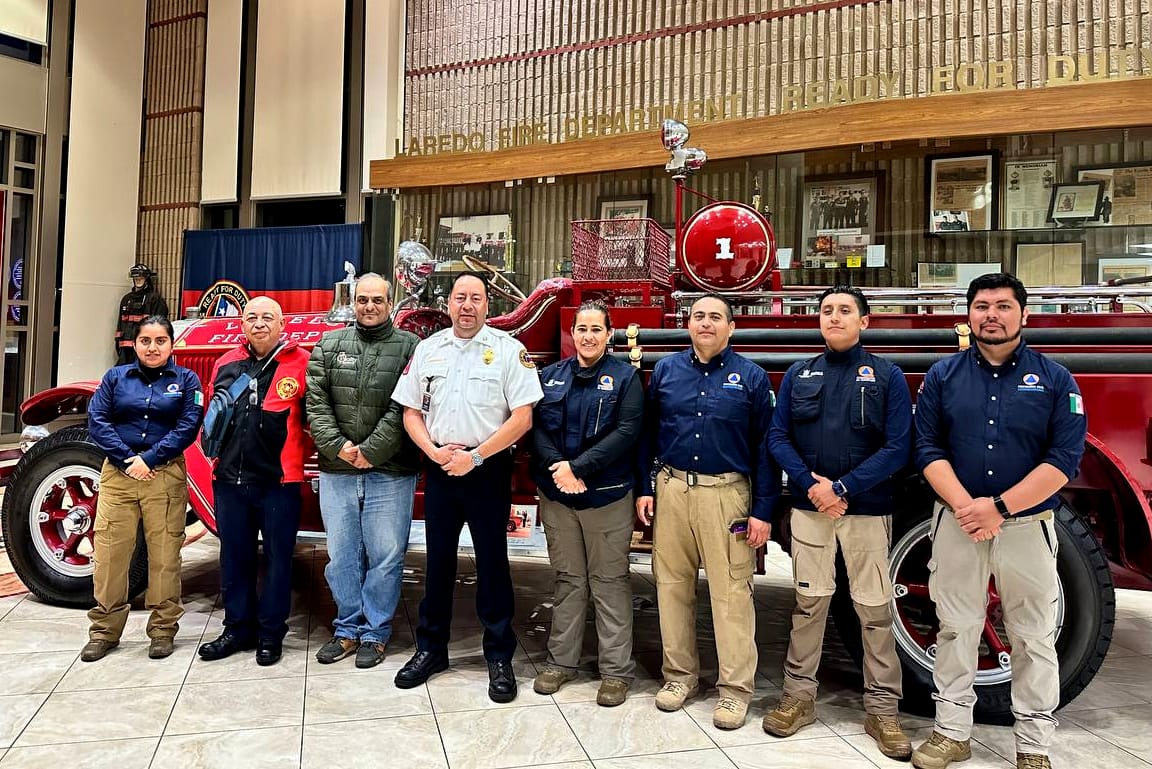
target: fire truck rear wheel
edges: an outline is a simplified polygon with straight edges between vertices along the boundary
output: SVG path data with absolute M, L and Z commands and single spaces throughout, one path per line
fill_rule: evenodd
M 93 562 L 91 546 L 103 455 L 91 440 L 86 426 L 72 426 L 60 430 L 37 442 L 20 461 L 5 491 L 2 520 L 7 552 L 18 577 L 31 592 L 43 601 L 61 606 L 88 607 L 94 605 L 92 580 Z M 141 528 L 129 574 L 129 595 L 134 598 L 146 588 L 148 567 L 146 548 Z
M 1061 587 L 1057 644 L 1061 684 L 1060 707 L 1072 701 L 1091 681 L 1101 667 L 1111 643 L 1115 620 L 1115 591 L 1105 551 L 1088 526 L 1067 503 L 1056 509 L 1057 536 L 1059 544 L 1057 568 Z M 903 710 L 932 718 L 934 711 L 931 659 L 934 655 L 934 633 L 937 628 L 933 604 L 926 597 L 930 510 L 896 521 L 890 565 L 895 591 L 897 651 L 903 668 Z M 997 655 L 984 640 L 981 644 L 981 668 L 977 674 L 975 718 L 979 722 L 1004 725 L 1013 723 L 1010 692 L 1011 667 L 1006 655 Z M 841 563 L 838 590 L 831 609 L 839 635 L 852 657 L 860 664 L 863 656 L 859 626 Z M 1002 625 L 993 606 L 990 618 L 1006 643 Z

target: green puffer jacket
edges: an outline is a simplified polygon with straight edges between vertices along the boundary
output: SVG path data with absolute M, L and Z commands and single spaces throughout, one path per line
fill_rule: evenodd
M 318 450 L 320 471 L 336 473 L 363 472 L 337 456 L 346 441 L 352 441 L 376 469 L 399 474 L 413 474 L 420 468 L 419 451 L 408 437 L 402 423 L 403 407 L 391 400 L 391 395 L 419 340 L 414 334 L 393 327 L 390 319 L 380 326 L 370 329 L 357 326 L 326 333 L 313 350 L 307 368 L 307 412 L 313 438 Z

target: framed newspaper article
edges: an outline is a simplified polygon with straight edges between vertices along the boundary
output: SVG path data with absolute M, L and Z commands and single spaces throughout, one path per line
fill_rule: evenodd
M 984 231 L 996 229 L 998 204 L 997 158 L 995 153 L 960 155 L 934 156 L 927 157 L 927 181 L 928 199 L 926 227 L 928 232 L 938 234 L 953 232 Z

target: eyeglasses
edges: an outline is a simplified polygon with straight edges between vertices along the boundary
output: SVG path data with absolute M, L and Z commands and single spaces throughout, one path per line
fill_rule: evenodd
M 257 380 L 254 378 L 249 380 L 249 392 L 248 401 L 250 406 L 253 407 L 258 404 L 258 391 L 257 393 L 258 384 Z

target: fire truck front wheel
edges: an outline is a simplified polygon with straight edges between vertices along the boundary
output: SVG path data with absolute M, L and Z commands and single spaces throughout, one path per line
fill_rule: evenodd
M 74 426 L 62 429 L 37 442 L 20 461 L 5 492 L 2 516 L 3 532 L 9 557 L 18 577 L 31 592 L 48 603 L 65 606 L 86 607 L 93 605 L 93 535 L 103 455 L 91 440 L 86 427 Z M 147 584 L 147 554 L 141 528 L 129 574 L 129 593 L 132 598 L 142 592 Z
M 1057 566 L 1060 585 L 1057 613 L 1057 650 L 1059 661 L 1062 706 L 1073 700 L 1091 681 L 1102 664 L 1111 642 L 1115 619 L 1115 592 L 1106 554 L 1088 525 L 1065 503 L 1054 512 L 1059 545 Z M 934 712 L 932 672 L 939 626 L 928 590 L 930 509 L 896 522 L 890 565 L 894 591 L 894 627 L 897 649 L 903 669 L 904 710 L 931 718 Z M 1012 676 L 1009 641 L 1004 629 L 1001 604 L 993 579 L 989 587 L 987 622 L 980 641 L 975 718 L 982 723 L 1012 724 L 1010 687 Z M 840 584 L 831 609 L 840 637 L 858 663 L 862 661 L 860 627 L 848 592 L 847 579 L 840 565 Z

